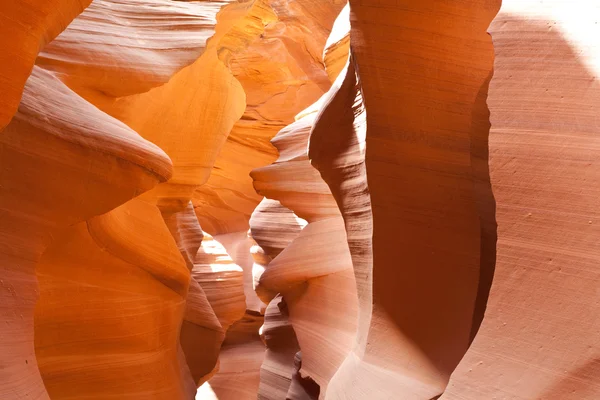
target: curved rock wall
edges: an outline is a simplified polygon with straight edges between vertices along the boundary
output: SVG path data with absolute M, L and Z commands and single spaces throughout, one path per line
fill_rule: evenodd
M 28 397 L 39 399 L 48 398 L 38 367 L 34 350 L 34 307 L 39 293 L 35 275 L 36 266 L 48 246 L 62 230 L 110 210 L 171 177 L 171 162 L 165 153 L 119 121 L 101 112 L 65 86 L 48 72 L 36 67 L 26 84 L 19 110 L 0 136 L 2 144 L 2 168 L 0 204 L 4 216 L 2 250 L 2 295 L 3 349 L 0 364 L 0 394 L 7 399 Z
M 600 6 L 587 0 L 426 0 L 422 1 L 362 0 L 187 0 L 12 0 L 0 5 L 0 320 L 0 399 L 215 399 L 219 400 L 430 399 L 600 399 L 598 224 L 598 101 Z
M 266 266 L 258 281 L 257 290 L 266 302 L 272 294 L 281 293 L 289 311 L 289 319 L 295 331 L 302 353 L 301 376 L 311 378 L 324 390 L 351 347 L 356 327 L 356 287 L 352 270 L 352 262 L 346 241 L 343 220 L 331 192 L 316 170 L 310 164 L 307 153 L 309 133 L 315 118 L 316 108 L 312 111 L 305 111 L 297 121 L 278 133 L 273 142 L 280 152 L 280 157 L 274 165 L 252 171 L 257 191 L 267 197 L 277 199 L 283 205 L 308 222 L 296 238 Z
M 197 383 L 203 382 L 215 366 L 217 353 L 225 331 L 206 292 L 195 281 L 189 293 L 190 267 L 196 268 L 197 256 L 192 254 L 187 263 L 165 222 L 165 216 L 186 212 L 193 190 L 207 179 L 214 158 L 228 131 L 243 111 L 243 90 L 217 57 L 218 38 L 226 32 L 218 32 L 206 49 L 203 44 L 212 32 L 221 3 L 181 3 L 176 7 L 165 1 L 142 3 L 134 7 L 126 2 L 100 0 L 95 2 L 50 45 L 46 47 L 38 60 L 41 67 L 48 69 L 101 110 L 117 118 L 165 150 L 175 165 L 171 179 L 140 198 L 121 206 L 98 218 L 99 224 L 89 219 L 86 231 L 73 227 L 73 234 L 54 241 L 44 256 L 38 270 L 41 292 L 36 321 L 36 354 L 47 389 L 52 397 L 77 398 L 83 395 L 90 398 L 137 398 L 150 394 L 167 399 L 192 397 Z M 99 289 L 85 296 L 87 309 L 101 308 L 88 320 L 84 330 L 67 329 L 82 319 L 82 309 L 65 307 L 72 300 L 64 294 L 90 284 L 91 279 Z M 136 280 L 141 289 L 129 291 L 114 290 L 111 278 L 135 267 L 147 278 Z M 209 90 L 199 91 L 188 83 L 204 77 L 213 84 Z M 138 368 L 132 369 L 128 355 L 135 346 L 137 342 Z M 72 248 L 82 249 L 86 240 L 89 258 L 81 258 Z M 160 45 L 147 50 L 142 44 L 162 38 Z M 117 313 L 105 304 L 128 304 Z M 212 354 L 197 361 L 199 347 Z M 97 348 L 102 357 L 85 352 L 88 347 Z M 161 22 L 168 28 L 164 34 L 153 26 Z M 60 320 L 47 307 L 62 309 Z M 152 287 L 161 283 L 172 291 L 165 292 Z M 78 263 L 83 271 L 75 274 L 71 268 Z M 182 105 L 188 110 L 189 119 L 182 118 Z M 155 70 L 154 63 L 162 64 L 164 71 Z M 113 328 L 107 329 L 107 319 L 112 320 Z M 199 225 L 193 234 L 202 236 Z M 99 266 L 101 277 L 93 276 Z M 94 252 L 105 258 L 94 259 Z M 188 294 L 194 299 L 186 305 Z M 184 343 L 180 347 L 180 331 Z M 88 56 L 93 62 L 80 58 Z
M 294 372 L 294 357 L 300 349 L 294 329 L 289 320 L 289 310 L 286 302 L 281 295 L 277 295 L 269 302 L 274 294 L 267 292 L 261 296 L 269 303 L 264 312 L 264 323 L 260 331 L 266 347 L 265 355 L 260 372 L 260 384 L 257 398 L 266 399 L 286 398 Z M 256 245 L 251 249 L 254 260 L 253 271 L 253 286 L 256 287 L 262 274 L 272 260 L 278 256 L 300 233 L 306 222 L 298 217 L 290 210 L 281 205 L 280 201 L 264 198 L 254 211 L 250 220 L 251 235 Z
M 443 399 L 478 399 L 496 396 L 514 399 L 592 399 L 600 395 L 600 338 L 598 324 L 600 273 L 598 266 L 598 204 L 600 167 L 599 163 L 598 82 L 600 48 L 594 39 L 600 32 L 599 5 L 584 1 L 524 2 L 505 0 L 499 13 L 489 28 L 495 51 L 494 75 L 490 83 L 488 98 L 491 126 L 489 137 L 489 173 L 495 198 L 498 242 L 495 272 L 483 323 L 469 350 L 454 373 Z

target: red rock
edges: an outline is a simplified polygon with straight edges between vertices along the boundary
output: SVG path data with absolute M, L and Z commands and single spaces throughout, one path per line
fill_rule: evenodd
M 501 0 L 409 1 L 373 0 L 250 0 L 246 1 L 98 0 L 10 0 L 0 6 L 0 294 L 0 399 L 317 400 L 441 399 L 590 400 L 600 398 L 598 226 L 598 93 L 600 5 L 581 0 Z
M 588 47 L 592 37 L 598 36 L 597 6 L 583 1 L 546 3 L 505 1 L 500 12 L 490 27 L 495 51 L 494 75 L 490 83 L 488 98 L 491 127 L 489 135 L 489 173 L 495 201 L 498 239 L 495 272 L 483 323 L 469 350 L 453 374 L 448 388 L 442 399 L 475 399 L 488 398 L 525 399 L 594 399 L 600 395 L 600 381 L 598 312 L 600 279 L 597 258 L 599 227 L 597 223 L 600 168 L 598 161 L 598 99 L 600 94 L 593 62 L 598 54 L 598 46 Z

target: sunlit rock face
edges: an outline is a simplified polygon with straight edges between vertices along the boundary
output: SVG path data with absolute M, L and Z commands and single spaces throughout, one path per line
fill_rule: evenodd
M 597 94 L 600 65 L 600 5 L 588 0 L 459 0 L 453 1 L 331 0 L 12 0 L 0 7 L 0 399 L 317 400 L 410 399 L 594 400 L 600 398 L 600 220 L 600 108 Z

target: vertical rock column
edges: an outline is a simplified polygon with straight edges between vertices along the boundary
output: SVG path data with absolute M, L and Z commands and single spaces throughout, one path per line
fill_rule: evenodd
M 258 398 L 262 400 L 273 400 L 286 398 L 294 372 L 294 356 L 300 350 L 294 329 L 289 320 L 289 310 L 286 302 L 280 294 L 273 298 L 273 293 L 260 293 L 268 304 L 264 316 L 264 324 L 261 328 L 261 335 L 265 343 L 266 348 L 265 357 L 261 367 Z M 299 234 L 302 228 L 306 225 L 306 221 L 300 219 L 290 210 L 281 205 L 278 201 L 264 198 L 252 215 L 250 222 L 252 239 L 257 243 L 252 249 L 254 259 L 253 274 L 258 280 L 271 261 L 277 257 Z
M 314 398 L 325 393 L 312 378 L 303 378 L 301 373 L 302 359 L 310 365 L 312 355 L 309 347 L 305 348 L 304 356 L 298 353 L 299 347 L 287 300 L 261 283 L 264 270 L 268 276 L 273 265 L 278 267 L 283 274 L 286 268 L 292 269 L 297 268 L 305 268 L 285 260 L 290 251 L 305 250 L 296 248 L 293 242 L 298 234 L 298 229 L 306 224 L 278 201 L 265 199 L 254 212 L 251 221 L 252 236 L 258 244 L 254 253 L 256 261 L 255 267 L 258 294 L 267 302 L 272 299 L 266 312 L 262 334 L 267 346 L 267 351 L 261 371 L 261 383 L 258 394 L 261 399 L 275 399 L 284 398 L 297 399 L 309 397 Z M 348 7 L 345 7 L 335 20 L 330 34 L 325 44 L 323 58 L 328 80 L 334 81 L 348 58 L 349 30 Z M 298 116 L 299 120 L 295 125 L 290 126 L 289 131 L 297 130 L 296 136 L 302 135 L 300 139 L 283 139 L 279 149 L 281 153 L 280 162 L 304 161 L 306 156 L 306 123 L 311 120 L 321 103 L 320 102 Z M 313 169 L 309 169 L 309 180 L 322 185 L 323 183 Z M 347 247 L 343 240 L 337 244 L 342 248 Z M 304 168 L 309 166 L 304 163 L 296 163 Z M 332 241 L 340 240 L 339 236 L 333 236 Z M 330 374 L 320 384 L 329 380 Z M 278 136 L 284 136 L 282 131 Z M 353 316 L 347 316 L 351 321 Z M 308 228 L 305 234 L 312 229 Z
M 452 372 L 469 345 L 480 283 L 481 213 L 475 184 L 471 138 L 476 135 L 487 135 L 486 126 L 480 122 L 485 115 L 485 98 L 479 95 L 492 69 L 492 44 L 485 31 L 500 5 L 495 1 L 426 2 L 350 1 L 351 41 L 354 62 L 366 111 L 366 147 L 365 162 L 372 213 L 373 284 L 372 313 L 369 317 L 369 262 L 368 237 L 370 226 L 366 187 L 353 180 L 364 176 L 359 166 L 350 167 L 352 153 L 360 150 L 360 130 L 354 123 L 357 106 L 354 73 L 348 72 L 345 92 L 338 92 L 318 121 L 311 150 L 327 151 L 325 132 L 317 135 L 320 122 L 325 128 L 349 130 L 344 134 L 332 134 L 330 141 L 342 147 L 341 155 L 329 162 L 316 151 L 312 157 L 330 185 L 346 218 L 346 227 L 353 252 L 361 303 L 361 318 L 357 346 L 332 383 L 327 398 L 432 398 L 442 393 Z M 346 110 L 346 122 L 337 127 L 333 110 Z M 347 179 L 346 187 L 335 181 Z
M 194 205 L 200 222 L 205 230 L 222 243 L 233 258 L 238 249 L 247 248 L 250 243 L 246 237 L 250 215 L 263 198 L 254 191 L 249 173 L 252 169 L 269 164 L 277 158 L 276 151 L 269 142 L 278 131 L 293 121 L 295 115 L 320 97 L 330 86 L 328 72 L 322 62 L 322 54 L 335 17 L 344 3 L 340 1 L 301 0 L 296 2 L 280 1 L 259 1 L 240 3 L 228 8 L 245 16 L 249 23 L 246 27 L 238 26 L 222 43 L 222 55 L 246 92 L 247 106 L 243 116 L 235 125 L 218 157 L 208 182 L 194 193 Z M 229 329 L 223 348 L 220 369 L 202 390 L 212 391 L 221 399 L 255 399 L 259 383 L 260 367 L 264 353 L 264 346 L 258 333 L 264 310 L 251 288 L 251 264 L 243 257 L 238 257 L 245 272 L 247 311 L 243 319 Z M 248 31 L 258 30 L 261 36 L 248 45 L 244 44 Z
M 357 335 L 353 351 L 349 355 L 332 380 L 327 390 L 331 397 L 343 392 L 348 379 L 351 379 L 352 370 L 363 356 L 366 348 L 372 313 L 372 214 L 366 174 L 365 161 L 366 117 L 362 96 L 353 61 L 346 56 L 347 62 L 341 74 L 328 94 L 312 129 L 309 146 L 309 155 L 312 165 L 318 169 L 323 179 L 328 185 L 336 201 L 344 219 L 348 245 L 352 259 L 356 283 L 359 309 Z
M 291 322 L 295 330 L 302 353 L 301 376 L 313 379 L 319 386 L 310 389 L 312 396 L 319 395 L 319 388 L 324 395 L 327 384 L 351 348 L 356 328 L 356 286 L 342 218 L 336 203 L 327 186 L 318 173 L 310 164 L 307 153 L 308 138 L 319 103 L 300 115 L 297 121 L 281 131 L 272 141 L 281 155 L 275 164 L 255 170 L 252 174 L 257 192 L 278 201 L 309 223 L 293 241 L 268 265 L 258 281 L 257 291 L 265 290 L 273 294 L 281 293 L 288 306 Z

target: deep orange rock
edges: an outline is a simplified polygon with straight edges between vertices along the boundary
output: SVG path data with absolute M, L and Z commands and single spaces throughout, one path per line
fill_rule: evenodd
M 600 398 L 598 226 L 598 140 L 599 4 L 584 0 L 440 0 L 406 1 L 378 0 L 199 0 L 6 0 L 0 12 L 0 399 L 90 399 L 229 400 L 436 399 L 593 400 Z
M 0 102 L 0 131 L 8 124 L 17 110 L 25 84 L 31 72 L 39 51 L 69 25 L 70 22 L 90 4 L 92 0 L 16 0 L 3 2 L 0 6 L 0 35 L 3 39 L 0 45 L 0 91 L 2 95 Z
M 45 250 L 61 230 L 114 208 L 171 177 L 171 162 L 164 152 L 139 136 L 125 125 L 103 113 L 81 98 L 50 74 L 36 67 L 26 85 L 19 110 L 0 136 L 3 151 L 0 204 L 5 219 L 2 225 L 4 231 L 2 269 L 2 298 L 0 310 L 2 317 L 3 350 L 0 359 L 0 393 L 2 398 L 11 399 L 24 398 L 47 399 L 48 397 L 40 376 L 34 351 L 34 335 L 33 312 L 38 293 L 35 268 Z

